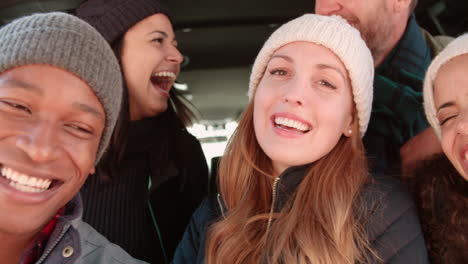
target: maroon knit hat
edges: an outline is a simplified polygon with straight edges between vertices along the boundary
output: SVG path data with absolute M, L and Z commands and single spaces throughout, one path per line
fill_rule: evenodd
M 168 9 L 162 5 L 159 1 L 155 0 L 88 0 L 76 9 L 76 15 L 89 23 L 96 28 L 109 43 L 112 47 L 115 43 L 114 42 L 119 39 L 134 25 L 145 18 L 158 13 L 165 14 L 171 21 L 171 16 Z

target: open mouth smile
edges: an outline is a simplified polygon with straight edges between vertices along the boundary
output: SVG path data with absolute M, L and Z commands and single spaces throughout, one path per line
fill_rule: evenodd
M 162 72 L 157 72 L 152 74 L 151 79 L 152 84 L 156 87 L 168 93 L 170 90 L 177 76 L 175 72 L 169 71 L 160 71 Z
M 52 179 L 47 179 L 34 177 L 17 171 L 11 168 L 5 166 L 1 166 L 0 174 L 2 174 L 0 178 L 4 181 L 11 187 L 21 192 L 28 193 L 41 193 L 51 189 L 61 183 L 60 181 Z
M 277 128 L 291 132 L 300 134 L 304 134 L 310 131 L 312 127 L 305 123 L 298 120 L 292 119 L 285 117 L 280 117 L 278 116 L 274 118 L 274 124 Z

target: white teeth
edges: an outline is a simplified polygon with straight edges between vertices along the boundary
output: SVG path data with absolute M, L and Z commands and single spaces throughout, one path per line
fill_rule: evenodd
M 167 77 L 172 79 L 176 79 L 176 74 L 173 72 L 165 71 L 161 71 L 163 72 L 158 72 L 153 74 L 154 77 Z
M 27 184 L 25 185 L 32 186 L 37 186 L 35 185 L 40 186 L 36 183 L 38 183 L 38 179 L 37 178 L 29 177 L 31 178 L 27 179 Z
M 14 187 L 16 189 L 24 192 L 35 193 L 45 191 L 40 189 L 39 189 L 24 185 L 22 185 L 18 183 L 12 181 L 11 183 L 10 181 L 10 186 Z
M 28 184 L 28 177 L 26 175 L 22 174 L 16 174 L 19 175 L 17 182 L 21 184 L 26 185 Z
M 309 126 L 299 121 L 283 117 L 276 117 L 274 121 L 275 121 L 275 124 L 289 127 L 294 128 L 296 129 L 304 132 L 310 130 Z
M 468 160 L 468 151 L 466 151 L 465 154 L 465 160 Z
M 48 189 L 53 180 L 43 179 L 29 176 L 15 171 L 10 168 L 3 167 L 1 171 L 2 176 L 3 176 L 10 180 L 10 185 L 16 189 L 25 192 L 42 192 Z

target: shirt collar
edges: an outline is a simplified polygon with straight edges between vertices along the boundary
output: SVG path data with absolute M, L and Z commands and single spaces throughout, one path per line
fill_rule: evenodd
M 65 227 L 77 224 L 81 218 L 83 209 L 80 194 L 78 194 L 62 208 L 58 210 L 56 214 L 36 236 L 23 253 L 23 255 L 19 264 L 28 264 L 37 262 L 48 247 L 49 248 L 53 246 Z
M 415 15 L 411 14 L 404 34 L 398 43 L 382 63 L 382 64 L 377 67 L 376 73 L 384 75 L 391 75 L 390 72 L 396 69 L 399 69 L 416 76 L 423 78 L 428 65 L 431 60 L 431 53 L 430 49 L 426 43 L 422 30 L 416 21 Z
M 46 225 L 35 237 L 33 240 L 25 250 L 21 260 L 20 260 L 19 264 L 31 264 L 36 262 L 42 254 L 49 239 L 56 226 L 58 220 L 65 212 L 65 207 L 61 207 L 55 215 Z

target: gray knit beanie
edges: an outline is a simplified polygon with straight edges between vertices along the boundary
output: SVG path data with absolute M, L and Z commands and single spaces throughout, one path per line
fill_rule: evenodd
M 309 42 L 323 46 L 332 51 L 343 63 L 348 72 L 353 94 L 353 98 L 356 105 L 361 136 L 365 134 L 369 121 L 372 107 L 373 89 L 374 65 L 372 56 L 368 48 L 362 39 L 358 30 L 349 25 L 344 19 L 338 16 L 324 16 L 312 14 L 307 14 L 292 20 L 278 28 L 268 39 L 260 51 L 254 63 L 250 77 L 249 90 L 249 97 L 252 98 L 259 83 L 264 74 L 268 62 L 276 50 L 287 44 L 298 41 L 304 41 Z
M 91 87 L 99 100 L 102 104 L 106 114 L 106 122 L 96 157 L 96 163 L 99 161 L 108 145 L 111 136 L 120 110 L 123 89 L 120 68 L 117 60 L 110 46 L 100 34 L 92 26 L 80 19 L 71 15 L 59 12 L 36 14 L 20 18 L 13 21 L 0 29 L 0 74 L 15 67 L 32 64 L 44 64 L 61 68 L 79 77 Z

